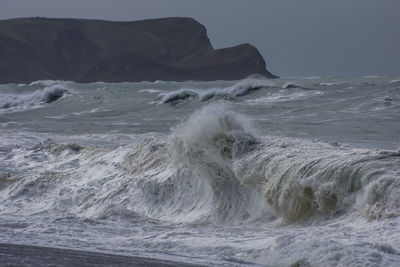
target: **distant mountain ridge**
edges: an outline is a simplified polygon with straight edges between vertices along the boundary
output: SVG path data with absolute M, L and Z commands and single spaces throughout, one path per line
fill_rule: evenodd
M 179 81 L 186 80 L 232 80 L 244 78 L 252 74 L 259 74 L 269 78 L 277 78 L 266 69 L 265 61 L 256 48 L 248 44 L 244 44 L 229 48 L 219 49 L 213 49 L 204 26 L 191 18 L 165 18 L 125 22 L 79 19 L 59 19 L 35 17 L 4 20 L 0 20 L 0 83 L 19 83 L 45 79 L 62 80 L 70 80 L 78 82 L 91 82 L 102 81 L 107 82 L 173 80 Z

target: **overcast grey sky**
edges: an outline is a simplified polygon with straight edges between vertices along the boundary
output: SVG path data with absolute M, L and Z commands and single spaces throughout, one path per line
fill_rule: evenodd
M 207 27 L 209 36 L 215 48 L 227 47 L 247 42 L 256 46 L 266 59 L 268 69 L 274 73 L 282 76 L 325 75 L 400 75 L 400 0 L 240 0 L 88 0 L 0 0 L 0 19 L 35 16 L 56 17 L 89 18 L 112 20 L 136 20 L 152 18 L 175 16 L 193 17 Z

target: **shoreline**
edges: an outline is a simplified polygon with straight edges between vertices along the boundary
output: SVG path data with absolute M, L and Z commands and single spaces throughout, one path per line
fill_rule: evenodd
M 120 255 L 116 254 L 72 249 L 68 248 L 59 248 L 31 245 L 4 243 L 0 243 L 0 262 L 6 266 L 152 266 L 156 267 L 167 266 L 184 266 L 191 267 L 200 265 L 191 264 L 180 262 L 148 258 L 136 256 Z

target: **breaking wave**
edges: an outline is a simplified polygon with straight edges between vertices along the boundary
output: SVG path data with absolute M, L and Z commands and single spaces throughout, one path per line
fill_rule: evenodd
M 195 89 L 185 88 L 167 93 L 163 93 L 159 95 L 157 99 L 159 104 L 171 103 L 173 104 L 186 99 L 196 98 L 200 101 L 205 101 L 217 96 L 239 97 L 247 94 L 254 90 L 258 90 L 265 87 L 272 87 L 276 85 L 270 80 L 254 79 L 249 78 L 241 81 L 231 86 L 223 88 L 214 88 L 205 90 L 203 89 Z
M 341 82 L 341 81 L 339 82 L 321 82 L 320 85 L 323 86 L 330 86 L 341 85 L 345 84 L 345 82 Z
M 392 84 L 400 83 L 400 80 L 396 79 L 397 80 L 391 80 L 387 83 Z
M 287 96 L 293 93 L 298 95 L 300 90 L 300 95 L 311 95 L 307 92 L 313 92 L 318 95 L 321 92 L 293 82 L 287 82 L 283 80 L 267 80 L 252 78 L 249 78 L 242 80 L 231 86 L 220 88 L 203 89 L 189 88 L 183 88 L 176 90 L 159 94 L 154 103 L 163 104 L 176 104 L 194 99 L 202 102 L 217 97 L 225 99 L 235 99 L 261 89 L 271 89 L 271 92 L 275 92 L 276 96 L 273 97 L 276 98 L 288 99 L 289 98 L 296 99 L 296 96 L 292 97 Z M 155 93 L 155 90 L 149 91 L 145 91 Z M 257 99 L 253 100 L 257 102 Z
M 47 167 L 38 173 L 23 179 L 15 179 L 7 175 L 1 176 L 0 183 L 6 184 L 0 192 L 1 209 L 24 209 L 33 213 L 41 211 L 69 213 L 105 219 L 117 217 L 133 220 L 143 217 L 178 222 L 203 223 L 216 223 L 271 222 L 278 219 L 284 223 L 291 223 L 310 218 L 323 218 L 351 214 L 369 219 L 378 219 L 399 216 L 400 206 L 400 152 L 345 148 L 322 143 L 270 136 L 260 137 L 249 119 L 234 112 L 224 105 L 208 105 L 174 128 L 167 139 L 146 138 L 137 145 L 113 149 L 82 147 L 75 144 L 60 144 L 47 140 L 27 150 L 23 160 L 36 160 L 38 165 Z
M 292 82 L 287 82 L 281 86 L 283 89 L 299 88 L 303 88 L 303 86 L 297 84 Z
M 7 109 L 15 107 L 25 106 L 29 106 L 46 103 L 50 103 L 55 101 L 62 97 L 70 91 L 65 87 L 61 85 L 50 85 L 41 90 L 37 90 L 31 93 L 26 94 L 0 94 L 0 109 Z

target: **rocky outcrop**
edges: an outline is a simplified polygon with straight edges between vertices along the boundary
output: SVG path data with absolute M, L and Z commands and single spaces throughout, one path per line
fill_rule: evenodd
M 178 69 L 188 71 L 190 77 L 195 77 L 192 79 L 202 79 L 203 76 L 210 80 L 218 80 L 216 79 L 229 80 L 238 79 L 246 77 L 252 74 L 260 74 L 270 78 L 278 78 L 276 76 L 267 71 L 265 61 L 257 49 L 249 44 L 243 44 L 234 47 L 214 50 L 209 50 L 198 53 L 185 58 L 173 65 Z
M 205 27 L 193 19 L 189 18 L 169 18 L 127 22 L 116 22 L 96 20 L 72 19 L 23 18 L 0 21 L 0 83 L 18 83 L 44 79 L 69 80 L 80 82 L 92 82 L 99 81 L 112 82 L 135 81 L 174 80 L 211 80 L 222 79 L 227 80 L 240 79 L 252 74 L 259 74 L 271 78 L 277 77 L 266 70 L 264 59 L 254 46 L 246 44 L 230 48 L 214 50 L 207 36 Z

